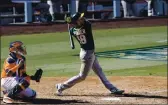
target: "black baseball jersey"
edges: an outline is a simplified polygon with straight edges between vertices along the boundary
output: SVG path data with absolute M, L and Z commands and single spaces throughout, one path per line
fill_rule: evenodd
M 70 34 L 76 38 L 79 43 L 82 49 L 83 48 L 85 50 L 94 50 L 95 48 L 94 41 L 92 33 L 92 29 L 91 24 L 89 21 L 85 20 L 84 25 L 80 28 L 76 28 L 74 27 L 70 29 Z

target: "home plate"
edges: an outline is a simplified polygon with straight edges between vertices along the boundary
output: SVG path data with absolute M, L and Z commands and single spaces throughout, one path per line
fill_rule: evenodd
M 121 99 L 116 97 L 107 97 L 105 98 L 101 98 L 101 100 L 108 101 L 121 101 Z

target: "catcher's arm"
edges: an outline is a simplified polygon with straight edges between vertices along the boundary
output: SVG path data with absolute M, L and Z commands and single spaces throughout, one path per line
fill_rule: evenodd
M 41 77 L 43 73 L 43 71 L 40 67 L 40 69 L 37 69 L 35 74 L 31 76 L 30 75 L 31 80 L 35 80 L 36 82 L 40 82 Z

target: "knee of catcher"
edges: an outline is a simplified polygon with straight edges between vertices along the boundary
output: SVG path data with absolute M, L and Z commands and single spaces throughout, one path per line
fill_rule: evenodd
M 29 87 L 30 84 L 29 83 L 27 80 L 24 79 L 19 82 L 19 86 L 24 90 Z
M 37 95 L 36 91 L 32 90 L 32 96 L 31 96 L 28 98 L 35 99 Z

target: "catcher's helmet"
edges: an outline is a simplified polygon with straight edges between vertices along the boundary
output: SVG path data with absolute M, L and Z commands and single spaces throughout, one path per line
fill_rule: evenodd
M 70 17 L 66 17 L 65 21 L 70 24 L 75 24 L 77 20 L 83 17 L 84 17 L 84 13 L 80 13 L 78 12 L 76 13 L 72 16 Z
M 15 42 L 11 42 L 9 46 L 9 51 L 12 52 L 22 55 L 26 55 L 27 54 L 25 46 L 24 47 L 23 42 L 19 41 L 13 41 Z

